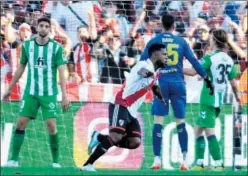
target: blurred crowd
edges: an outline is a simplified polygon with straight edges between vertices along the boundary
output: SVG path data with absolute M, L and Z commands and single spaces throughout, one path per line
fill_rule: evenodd
M 165 1 L 151 0 L 141 1 L 137 0 L 127 1 L 71 1 L 67 0 L 55 1 L 19 1 L 14 0 L 1 2 L 1 80 L 10 80 L 19 63 L 20 49 L 23 41 L 36 36 L 36 29 L 37 19 L 45 15 L 51 19 L 52 23 L 51 37 L 63 45 L 66 57 L 68 58 L 68 70 L 66 74 L 69 82 L 84 83 L 105 83 L 122 84 L 129 71 L 139 60 L 141 54 L 147 42 L 156 35 L 162 32 L 160 18 L 165 13 L 173 14 L 176 18 L 176 30 L 174 34 L 185 38 L 199 60 L 210 51 L 209 44 L 209 34 L 213 29 L 222 28 L 228 32 L 229 37 L 227 51 L 234 61 L 238 72 L 242 73 L 247 67 L 247 1 Z

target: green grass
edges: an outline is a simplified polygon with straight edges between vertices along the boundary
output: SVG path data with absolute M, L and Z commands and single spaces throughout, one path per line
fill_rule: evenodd
M 1 168 L 1 175 L 247 175 L 247 171 L 237 172 L 233 172 L 231 168 L 227 168 L 225 171 L 221 172 L 206 171 L 202 172 L 188 171 L 183 172 L 178 170 L 170 171 L 164 170 L 156 171 L 152 171 L 149 169 L 153 161 L 152 142 L 152 136 L 153 118 L 150 114 L 151 104 L 143 104 L 140 110 L 143 114 L 144 128 L 144 149 L 145 156 L 141 168 L 138 170 L 126 170 L 104 169 L 99 169 L 97 173 L 80 172 L 75 166 L 73 156 L 73 119 L 76 113 L 83 103 L 73 103 L 69 111 L 65 113 L 59 112 L 60 115 L 58 119 L 58 128 L 60 139 L 60 158 L 63 169 L 52 169 L 50 166 L 52 162 L 48 141 L 48 133 L 44 122 L 41 118 L 40 112 L 36 120 L 31 122 L 26 131 L 26 137 L 21 151 L 20 158 L 21 167 L 16 169 L 6 168 Z M 9 103 L 5 104 L 1 103 L 1 125 L 3 131 L 4 125 L 7 122 L 15 124 L 19 110 L 19 103 L 15 102 L 16 103 Z M 195 104 L 187 104 L 186 121 L 191 125 L 195 124 L 195 118 L 197 117 L 199 110 L 199 105 Z M 220 116 L 221 123 L 223 123 L 225 114 L 231 114 L 231 105 L 225 105 Z M 165 125 L 175 120 L 172 115 L 172 111 L 170 109 L 170 115 L 165 120 Z M 171 163 L 173 167 L 178 167 L 178 163 Z M 247 113 L 247 108 L 244 108 L 244 113 Z M 222 130 L 222 137 L 225 130 Z M 223 143 L 223 139 L 219 142 Z
M 110 169 L 112 170 L 102 169 L 98 169 L 97 172 L 84 172 L 78 170 L 80 169 L 74 168 L 69 167 L 67 168 L 56 169 L 48 168 L 19 168 L 15 169 L 7 168 L 2 168 L 1 171 L 1 175 L 247 175 L 247 171 L 232 171 L 230 168 L 225 170 L 225 171 L 220 172 L 212 171 L 205 170 L 207 171 L 178 171 L 180 170 L 168 171 L 164 170 L 154 171 L 146 169 L 142 170 L 118 170 Z

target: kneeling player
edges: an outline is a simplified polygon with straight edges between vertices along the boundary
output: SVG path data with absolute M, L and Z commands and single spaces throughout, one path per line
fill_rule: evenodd
M 127 79 L 122 88 L 116 95 L 113 102 L 109 106 L 109 119 L 110 124 L 109 135 L 103 135 L 95 131 L 92 135 L 91 141 L 89 145 L 89 153 L 91 154 L 89 158 L 86 162 L 81 168 L 81 170 L 91 171 L 95 171 L 92 165 L 95 161 L 107 152 L 110 147 L 115 146 L 123 148 L 134 149 L 140 146 L 141 140 L 141 131 L 140 126 L 136 117 L 137 111 L 142 103 L 144 102 L 146 93 L 150 90 L 153 90 L 154 94 L 163 102 L 159 87 L 155 85 L 155 81 L 156 82 L 159 75 L 158 69 L 164 67 L 166 63 L 167 59 L 167 54 L 166 47 L 162 44 L 153 44 L 148 51 L 150 59 L 143 61 L 138 62 L 132 69 Z M 92 152 L 94 147 L 96 148 L 92 154 Z

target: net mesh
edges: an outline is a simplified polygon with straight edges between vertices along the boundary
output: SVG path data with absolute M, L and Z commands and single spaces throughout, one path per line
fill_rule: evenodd
M 239 90 L 244 104 L 242 120 L 241 148 L 242 153 L 239 165 L 247 166 L 247 107 L 247 3 L 239 1 L 164 1 L 155 1 L 75 1 L 71 2 L 67 1 L 7 1 L 1 2 L 1 97 L 8 86 L 19 63 L 20 49 L 23 41 L 36 35 L 36 29 L 37 19 L 44 15 L 52 18 L 52 26 L 51 37 L 62 44 L 69 62 L 66 73 L 67 81 L 67 92 L 71 103 L 69 112 L 59 111 L 57 124 L 60 140 L 60 161 L 63 166 L 68 167 L 81 166 L 86 160 L 88 156 L 87 147 L 93 130 L 98 130 L 106 134 L 108 130 L 108 102 L 120 88 L 130 70 L 138 61 L 145 46 L 150 39 L 162 32 L 161 17 L 164 13 L 169 13 L 174 15 L 176 19 L 176 26 L 174 34 L 183 37 L 189 44 L 198 60 L 210 51 L 209 44 L 209 30 L 221 28 L 228 32 L 229 40 L 228 52 L 234 61 L 239 75 L 237 79 L 240 86 Z M 114 168 L 145 169 L 150 167 L 153 161 L 152 138 L 153 119 L 151 112 L 152 93 L 146 95 L 146 101 L 140 109 L 138 119 L 142 127 L 143 140 L 141 146 L 135 150 L 113 148 L 96 163 L 98 168 Z M 46 125 L 40 111 L 36 120 L 30 122 L 27 128 L 25 139 L 20 155 L 20 162 L 22 166 L 41 167 L 49 166 L 52 162 L 49 145 L 49 138 Z M 15 129 L 20 106 L 20 102 L 26 84 L 27 76 L 26 71 L 11 93 L 10 102 L 5 103 L 1 102 L 1 166 L 5 164 L 11 154 L 11 141 L 12 133 Z M 225 166 L 231 167 L 233 159 L 232 152 L 234 144 L 232 140 L 233 118 L 232 107 L 234 100 L 230 85 L 225 93 L 224 104 L 220 118 L 216 120 L 216 130 L 217 138 L 220 142 Z M 162 161 L 164 168 L 173 170 L 177 168 L 182 158 L 177 138 L 175 121 L 172 109 L 165 119 L 163 134 Z M 196 77 L 185 77 L 187 90 L 187 103 L 186 119 L 189 136 L 189 165 L 194 163 L 194 136 L 193 127 L 199 112 L 199 98 L 202 82 Z M 204 164 L 214 164 L 206 150 Z M 185 59 L 184 67 L 192 67 Z M 58 102 L 61 102 L 61 91 L 58 96 Z

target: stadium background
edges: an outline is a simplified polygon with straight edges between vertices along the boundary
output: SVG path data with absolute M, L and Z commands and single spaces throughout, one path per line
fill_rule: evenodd
M 40 113 L 37 120 L 31 122 L 28 127 L 23 147 L 22 146 L 20 157 L 21 168 L 11 169 L 2 167 L 10 154 L 10 141 L 19 110 L 19 102 L 25 86 L 25 75 L 15 87 L 11 95 L 11 103 L 1 103 L 1 174 L 5 175 L 22 174 L 75 175 L 82 174 L 74 166 L 80 166 L 87 157 L 87 147 L 92 129 L 96 129 L 106 133 L 107 129 L 107 103 L 110 99 L 120 88 L 120 83 L 125 80 L 124 72 L 128 72 L 133 65 L 137 62 L 145 43 L 154 35 L 160 31 L 158 18 L 166 11 L 175 15 L 177 19 L 177 33 L 186 39 L 194 51 L 198 59 L 206 52 L 207 40 L 199 36 L 199 31 L 205 32 L 211 29 L 213 23 L 217 29 L 221 27 L 230 32 L 231 41 L 229 51 L 236 65 L 238 72 L 239 89 L 243 96 L 242 100 L 244 104 L 242 127 L 242 158 L 239 165 L 245 166 L 245 170 L 234 174 L 247 174 L 247 54 L 247 29 L 242 26 L 247 10 L 244 3 L 233 1 L 228 2 L 206 1 L 200 1 L 189 7 L 187 3 L 179 1 L 163 3 L 155 1 L 122 1 L 118 2 L 110 1 L 104 3 L 99 1 L 75 2 L 70 4 L 76 12 L 80 11 L 80 15 L 89 25 L 92 13 L 87 13 L 87 9 L 93 8 L 98 38 L 98 42 L 88 46 L 93 48 L 102 49 L 98 44 L 105 40 L 106 51 L 110 49 L 114 50 L 109 41 L 114 41 L 116 46 L 120 44 L 121 52 L 113 56 L 114 60 L 125 60 L 124 65 L 120 62 L 110 66 L 104 61 L 112 59 L 108 57 L 100 59 L 96 68 L 93 62 L 99 50 L 91 50 L 92 64 L 97 71 L 90 72 L 86 69 L 87 74 L 77 71 L 80 78 L 69 76 L 67 85 L 69 98 L 72 102 L 69 111 L 65 113 L 61 112 L 58 121 L 58 128 L 60 139 L 60 157 L 63 168 L 58 170 L 50 168 L 51 160 L 47 131 Z M 55 33 L 54 38 L 62 43 L 69 59 L 70 53 L 74 54 L 79 51 L 70 49 L 78 42 L 75 32 L 70 31 L 81 24 L 80 20 L 64 9 L 59 2 L 57 6 L 57 11 L 53 11 L 51 2 L 38 3 L 33 1 L 7 1 L 1 4 L 1 37 L 3 37 L 1 41 L 1 97 L 8 84 L 18 64 L 19 49 L 22 30 L 35 34 L 35 19 L 44 12 L 51 13 L 51 17 L 58 21 L 53 23 Z M 153 161 L 152 142 L 152 134 L 153 118 L 150 114 L 152 94 L 148 93 L 146 103 L 140 108 L 139 120 L 143 128 L 143 145 L 136 150 L 132 151 L 113 148 L 104 159 L 97 161 L 98 174 L 125 175 L 145 175 L 182 174 L 177 168 L 180 156 L 172 112 L 165 122 L 163 148 L 163 164 L 164 170 L 153 172 L 149 168 Z M 229 86 L 224 99 L 226 104 L 217 123 L 217 136 L 223 148 L 224 163 L 228 167 L 222 174 L 228 174 L 233 175 L 232 168 L 232 114 L 233 96 Z M 194 161 L 194 137 L 192 128 L 198 115 L 199 107 L 199 94 L 202 83 L 197 76 L 192 78 L 186 77 L 187 95 L 187 121 L 189 133 L 190 163 Z M 109 75 L 112 79 L 106 80 L 103 72 L 104 68 L 112 68 L 123 74 Z M 87 63 L 70 62 L 76 67 L 87 68 Z M 211 164 L 210 157 L 206 152 L 205 163 Z M 200 174 L 192 171 L 182 173 L 185 174 Z M 156 30 L 150 31 L 149 26 L 156 26 Z M 205 171 L 201 174 L 216 174 L 209 171 Z M 68 19 L 60 12 L 68 13 Z M 105 25 L 108 18 L 112 23 Z M 85 50 L 81 57 L 88 55 Z M 29 18 L 23 18 L 26 12 Z M 186 60 L 184 66 L 189 66 Z M 61 100 L 60 93 L 57 101 Z M 240 48 L 235 48 L 232 44 Z M 12 38 L 9 36 L 17 36 Z

